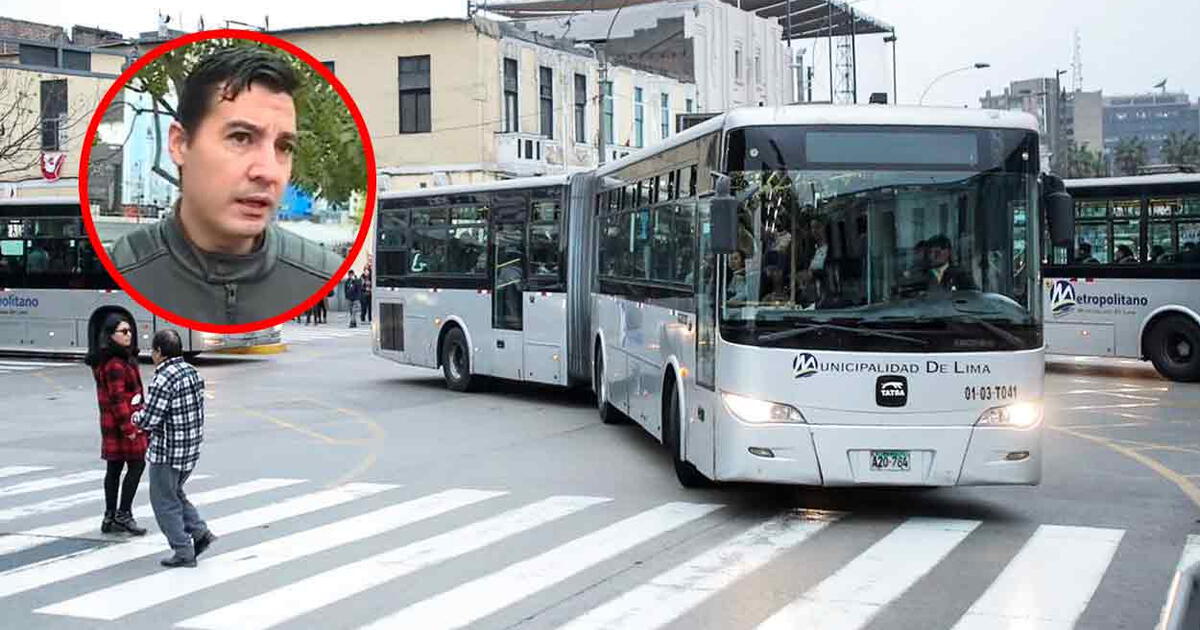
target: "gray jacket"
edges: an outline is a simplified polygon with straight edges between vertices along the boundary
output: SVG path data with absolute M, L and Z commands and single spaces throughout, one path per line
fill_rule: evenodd
M 117 269 L 134 288 L 152 302 L 178 316 L 209 324 L 228 325 L 256 322 L 280 315 L 316 293 L 336 272 L 344 259 L 312 242 L 270 223 L 258 250 L 246 255 L 219 254 L 201 251 L 188 240 L 175 213 L 171 212 L 158 221 L 122 236 L 111 247 L 110 256 Z

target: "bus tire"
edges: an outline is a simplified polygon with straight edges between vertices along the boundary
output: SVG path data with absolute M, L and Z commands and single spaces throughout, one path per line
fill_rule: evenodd
M 608 390 L 604 375 L 604 357 L 599 344 L 597 342 L 595 356 L 593 381 L 598 411 L 601 421 L 605 424 L 620 424 L 623 419 L 620 412 L 609 402 L 607 396 Z
M 692 489 L 714 487 L 714 482 L 705 476 L 691 463 L 682 459 L 680 437 L 683 433 L 684 415 L 682 411 L 674 379 L 667 379 L 664 393 L 667 398 L 662 426 L 664 444 L 670 452 L 676 477 L 681 485 L 685 488 Z
M 456 326 L 448 330 L 442 341 L 439 355 L 446 384 L 449 390 L 461 392 L 471 391 L 474 379 L 471 372 L 469 347 L 464 333 L 461 328 Z
M 1178 314 L 1172 314 L 1166 316 L 1157 322 L 1148 333 L 1146 344 L 1146 354 L 1161 375 L 1173 381 L 1186 382 L 1200 381 L 1200 327 L 1191 318 Z

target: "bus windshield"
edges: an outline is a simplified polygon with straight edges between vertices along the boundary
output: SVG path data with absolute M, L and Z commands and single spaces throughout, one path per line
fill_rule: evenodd
M 1041 347 L 1040 306 L 1037 296 L 1036 136 L 1029 131 L 993 129 L 856 127 L 754 127 L 729 132 L 729 171 L 739 203 L 738 251 L 727 257 L 721 312 L 721 334 L 727 340 L 748 345 L 835 350 L 914 352 L 955 352 L 1027 349 Z

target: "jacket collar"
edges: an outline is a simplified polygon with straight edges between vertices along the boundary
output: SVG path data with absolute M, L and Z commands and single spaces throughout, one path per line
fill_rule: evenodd
M 277 261 L 280 247 L 278 229 L 273 222 L 268 224 L 266 231 L 254 251 L 243 255 L 226 254 L 202 251 L 186 237 L 179 215 L 179 201 L 174 208 L 159 222 L 162 238 L 172 258 L 182 267 L 210 284 L 219 284 L 255 281 L 268 275 Z
M 184 362 L 183 357 L 173 357 L 166 359 L 156 366 L 155 367 L 155 373 L 159 372 L 169 368 L 171 366 Z

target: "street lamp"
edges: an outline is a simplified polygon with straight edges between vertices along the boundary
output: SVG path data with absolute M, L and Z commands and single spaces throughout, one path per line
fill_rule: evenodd
M 896 53 L 896 44 L 897 38 L 893 29 L 891 33 L 883 38 L 883 42 L 892 44 L 893 70 L 893 104 L 898 104 L 897 78 Z
M 934 78 L 925 89 L 919 99 L 918 104 L 923 104 L 923 99 L 932 87 L 940 80 L 945 77 L 955 73 L 975 69 L 983 69 L 991 67 L 989 63 L 976 62 L 974 64 L 953 69 L 942 74 Z

